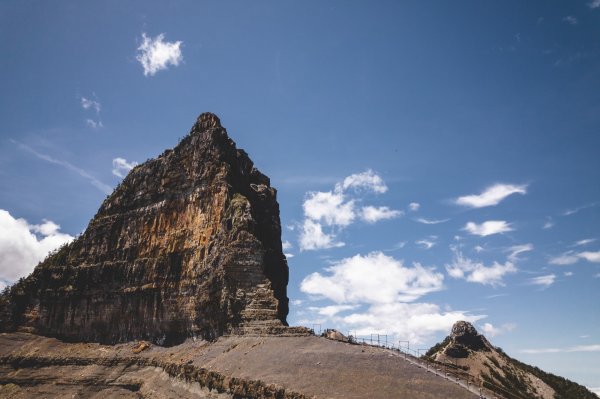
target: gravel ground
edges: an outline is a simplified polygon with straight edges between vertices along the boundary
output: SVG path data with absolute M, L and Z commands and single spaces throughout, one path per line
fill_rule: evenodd
M 311 336 L 299 337 L 223 337 L 213 343 L 191 340 L 181 345 L 168 348 L 153 346 L 137 354 L 133 351 L 134 343 L 106 346 L 96 344 L 64 343 L 54 339 L 21 333 L 0 335 L 0 398 L 235 398 L 251 397 L 240 390 L 240 386 L 255 386 L 259 383 L 285 393 L 285 398 L 337 398 L 342 399 L 365 398 L 376 399 L 405 398 L 409 399 L 458 398 L 476 398 L 473 394 L 458 386 L 411 364 L 383 349 L 344 343 Z M 194 381 L 187 382 L 171 370 L 175 367 L 179 370 L 192 370 L 190 375 L 201 370 L 213 379 L 233 388 L 226 390 L 209 389 Z M 20 363 L 15 367 L 17 357 Z

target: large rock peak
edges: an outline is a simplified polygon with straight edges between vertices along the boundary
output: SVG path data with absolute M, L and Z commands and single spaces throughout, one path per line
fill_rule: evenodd
M 81 236 L 43 261 L 28 278 L 11 288 L 10 292 L 0 299 L 0 329 L 31 331 L 72 340 L 112 343 L 141 338 L 172 345 L 192 336 L 211 338 L 228 333 L 277 332 L 294 332 L 286 327 L 288 267 L 282 251 L 279 212 L 275 189 L 271 187 L 269 179 L 257 170 L 246 153 L 235 146 L 217 116 L 211 113 L 204 113 L 199 116 L 190 133 L 173 149 L 133 169 L 102 205 Z
M 493 347 L 485 337 L 477 332 L 476 328 L 470 323 L 466 321 L 458 321 L 453 325 L 450 336 L 448 337 L 449 343 L 444 350 L 446 354 L 452 357 L 467 357 L 470 350 L 471 351 L 490 351 Z
M 479 336 L 479 334 L 474 326 L 470 323 L 466 321 L 457 321 L 453 326 L 451 332 L 451 337 L 457 339 L 465 337 L 468 339 Z

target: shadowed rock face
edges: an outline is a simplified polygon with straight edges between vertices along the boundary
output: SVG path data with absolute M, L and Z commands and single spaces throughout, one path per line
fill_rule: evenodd
M 461 358 L 467 357 L 470 351 L 490 351 L 493 347 L 484 336 L 478 333 L 474 326 L 470 323 L 465 321 L 458 321 L 453 326 L 450 336 L 451 343 L 445 348 L 445 353 L 452 357 Z
M 81 236 L 40 263 L 29 277 L 15 285 L 0 300 L 0 329 L 11 331 L 18 329 L 62 338 L 67 340 L 112 343 L 136 339 L 144 339 L 166 345 L 179 343 L 191 335 L 211 339 L 229 332 L 279 332 L 286 331 L 288 267 L 282 251 L 279 212 L 275 189 L 270 186 L 270 180 L 256 169 L 246 153 L 236 148 L 215 114 L 205 113 L 200 116 L 189 134 L 173 149 L 133 169 L 102 205 Z

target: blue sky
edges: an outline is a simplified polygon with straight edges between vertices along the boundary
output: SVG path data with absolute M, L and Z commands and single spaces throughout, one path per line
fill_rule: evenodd
M 600 2 L 596 1 L 512 1 L 423 1 L 221 2 L 0 2 L 0 279 L 4 285 L 25 274 L 50 250 L 83 230 L 105 197 L 132 165 L 156 156 L 187 133 L 199 112 L 216 112 L 239 148 L 244 148 L 277 189 L 291 274 L 288 290 L 292 303 L 289 320 L 292 324 L 321 325 L 364 333 L 380 331 L 425 348 L 443 338 L 456 318 L 468 318 L 496 344 L 519 359 L 593 387 L 600 387 L 600 156 Z

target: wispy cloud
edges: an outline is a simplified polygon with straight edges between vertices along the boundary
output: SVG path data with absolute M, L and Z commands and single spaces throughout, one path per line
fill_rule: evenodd
M 531 251 L 534 249 L 533 244 L 528 244 L 518 245 L 512 246 L 506 251 L 509 252 L 508 258 L 511 262 L 515 262 L 518 261 L 518 255 L 522 253 Z
M 420 204 L 416 202 L 411 202 L 408 206 L 409 211 L 414 212 L 418 211 L 420 207 Z
M 96 121 L 92 119 L 86 119 L 86 124 L 90 127 L 94 129 L 102 128 L 104 126 L 101 120 Z
M 353 174 L 345 178 L 342 183 L 337 185 L 336 190 L 339 191 L 346 190 L 350 188 L 359 189 L 365 189 L 377 193 L 381 194 L 387 192 L 388 188 L 382 178 L 370 169 L 362 173 Z
M 483 237 L 496 234 L 500 234 L 506 232 L 512 231 L 514 230 L 508 222 L 504 221 L 499 221 L 493 220 L 491 221 L 486 221 L 481 224 L 477 224 L 473 222 L 468 222 L 463 229 L 464 230 L 473 235 L 477 235 Z
M 124 178 L 126 174 L 136 166 L 139 164 L 136 161 L 130 162 L 123 158 L 117 157 L 112 160 L 112 164 L 113 168 L 112 171 L 113 175 L 118 176 L 116 177 Z
M 599 343 L 594 345 L 581 345 L 562 348 L 550 348 L 528 349 L 523 349 L 519 351 L 520 353 L 531 354 L 563 353 L 584 352 L 600 352 L 600 347 Z
M 532 278 L 528 280 L 528 284 L 542 286 L 546 288 L 550 286 L 554 283 L 556 279 L 556 275 L 554 274 L 550 274 L 548 275 L 540 276 Z
M 28 146 L 14 140 L 10 140 L 20 148 L 30 153 L 40 159 L 53 164 L 58 165 L 68 170 L 73 172 L 86 179 L 95 187 L 101 191 L 106 194 L 110 194 L 112 192 L 112 188 L 106 184 L 105 184 L 93 176 L 88 172 L 66 161 L 60 160 L 39 152 Z
M 494 206 L 498 204 L 507 197 L 513 194 L 526 194 L 527 190 L 527 185 L 500 184 L 496 184 L 489 187 L 480 194 L 476 195 L 469 195 L 460 197 L 455 200 L 456 204 L 474 208 L 479 208 L 483 207 Z
M 542 227 L 544 229 L 549 229 L 553 228 L 555 224 L 553 220 L 550 217 L 544 224 Z
M 332 317 L 338 314 L 338 313 L 356 309 L 359 305 L 328 305 L 330 306 L 316 307 L 309 307 L 308 309 L 319 314 L 323 316 Z
M 575 17 L 571 15 L 570 15 L 563 18 L 563 21 L 571 25 L 577 25 L 578 23 L 578 19 Z
M 101 110 L 101 105 L 99 101 L 90 99 L 85 97 L 81 97 L 81 104 L 82 108 L 86 110 L 91 109 L 95 110 L 96 114 L 99 114 Z
M 577 263 L 581 259 L 594 263 L 600 263 L 600 251 L 582 251 L 584 252 L 567 251 L 562 254 L 552 258 L 549 261 L 550 264 L 557 265 L 569 265 Z
M 578 213 L 583 210 L 591 208 L 597 206 L 600 202 L 595 202 L 569 209 L 568 209 L 562 213 L 562 216 L 570 216 Z
M 419 245 L 423 248 L 427 250 L 432 248 L 432 247 L 436 245 L 435 239 L 436 241 L 437 237 L 438 236 L 431 236 L 428 238 L 415 241 L 415 244 Z
M 97 120 L 88 117 L 85 121 L 88 126 L 94 129 L 98 129 L 104 126 L 100 118 L 100 114 L 102 107 L 100 103 L 96 97 L 94 93 L 93 95 L 95 99 L 88 98 L 81 96 L 80 100 L 82 108 L 87 111 L 95 111 L 96 117 Z
M 588 2 L 588 6 L 593 9 L 598 8 L 600 7 L 600 0 L 592 0 L 589 4 Z
M 170 42 L 164 41 L 164 32 L 153 38 L 149 37 L 142 33 L 142 43 L 138 48 L 138 53 L 136 58 L 143 67 L 145 76 L 153 76 L 159 71 L 168 69 L 169 65 L 178 66 L 183 60 L 183 56 L 181 50 L 182 41 Z
M 596 251 L 594 252 L 590 251 L 586 251 L 578 254 L 579 257 L 584 259 L 590 262 L 596 263 L 600 263 L 600 251 Z
M 573 246 L 584 246 L 592 243 L 596 241 L 598 239 L 593 238 L 589 238 L 587 239 L 583 239 L 578 241 L 573 244 Z
M 401 216 L 405 213 L 402 211 L 390 209 L 389 207 L 385 206 L 378 207 L 370 206 L 364 206 L 361 211 L 361 219 L 368 223 L 375 223 L 379 221 L 389 219 L 396 218 Z
M 570 265 L 578 262 L 579 261 L 579 257 L 572 251 L 568 251 L 560 255 L 550 258 L 549 263 L 555 265 Z
M 471 282 L 494 286 L 504 286 L 503 278 L 505 275 L 517 272 L 517 268 L 512 262 L 508 261 L 503 264 L 495 262 L 490 266 L 486 266 L 482 263 L 473 260 L 463 256 L 461 252 L 454 250 L 455 256 L 453 262 L 446 265 L 446 270 L 449 275 L 454 278 L 461 279 Z
M 422 218 L 417 218 L 413 220 L 419 223 L 430 225 L 434 225 L 437 224 L 444 223 L 450 220 L 449 218 L 445 219 L 441 219 L 437 220 Z
M 498 327 L 497 327 L 490 323 L 485 323 L 479 327 L 484 335 L 489 337 L 493 337 L 510 332 L 512 332 L 516 328 L 516 324 L 512 323 L 506 323 Z

